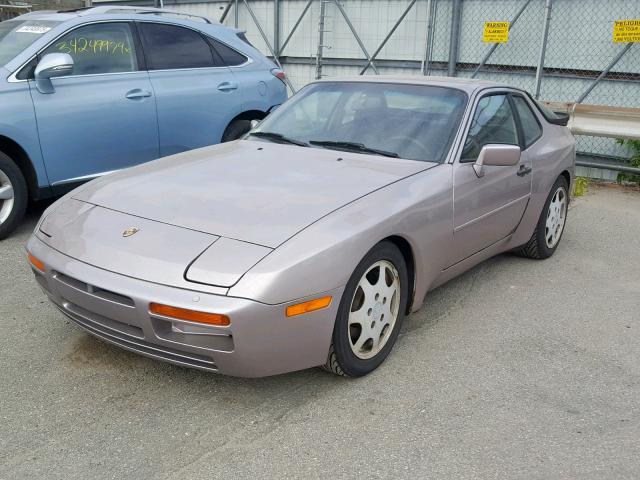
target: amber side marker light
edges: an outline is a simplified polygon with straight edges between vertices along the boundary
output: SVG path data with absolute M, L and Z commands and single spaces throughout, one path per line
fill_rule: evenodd
M 28 253 L 28 260 L 32 266 L 39 270 L 43 272 L 45 271 L 45 267 L 43 262 L 38 259 L 30 253 Z
M 222 326 L 228 326 L 231 322 L 229 317 L 225 315 L 212 313 L 203 312 L 154 303 L 150 303 L 149 308 L 150 313 L 172 318 L 194 322 Z
M 331 303 L 332 299 L 331 295 L 315 299 L 305 302 L 289 306 L 286 309 L 286 316 L 290 317 L 307 313 L 328 307 Z

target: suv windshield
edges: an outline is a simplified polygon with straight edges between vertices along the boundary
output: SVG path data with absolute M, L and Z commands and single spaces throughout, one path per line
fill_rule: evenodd
M 324 82 L 307 86 L 288 102 L 268 117 L 250 134 L 271 141 L 301 142 L 311 147 L 350 151 L 423 161 L 443 162 L 459 125 L 467 100 L 466 93 L 456 89 L 436 86 L 364 82 Z
M 34 42 L 44 34 L 60 23 L 57 21 L 12 20 L 8 21 L 0 22 L 0 65 L 4 65 L 11 60 L 27 47 Z

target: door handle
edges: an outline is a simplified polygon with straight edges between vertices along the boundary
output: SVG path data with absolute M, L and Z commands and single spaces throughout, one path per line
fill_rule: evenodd
M 531 173 L 532 169 L 531 167 L 523 164 L 521 164 L 517 172 L 517 175 L 521 177 L 522 177 L 530 173 Z
M 152 95 L 150 91 L 145 90 L 141 89 L 135 89 L 131 90 L 125 94 L 125 98 L 133 100 L 141 99 L 146 97 L 150 97 Z
M 238 87 L 239 86 L 235 83 L 229 82 L 224 82 L 220 84 L 219 84 L 217 88 L 221 91 L 232 91 L 237 89 Z

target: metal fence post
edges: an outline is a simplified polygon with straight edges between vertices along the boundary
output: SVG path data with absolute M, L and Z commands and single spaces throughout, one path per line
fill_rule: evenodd
M 535 98 L 538 99 L 540 94 L 542 78 L 544 71 L 545 56 L 547 47 L 549 30 L 550 26 L 552 6 L 552 0 L 546 0 L 545 11 L 545 23 L 544 27 L 539 59 L 536 72 L 536 77 Z
M 276 58 L 279 58 L 280 54 L 280 0 L 274 0 L 274 18 L 273 35 L 274 53 Z
M 427 32 L 425 44 L 425 52 L 422 64 L 422 75 L 429 75 L 431 70 L 430 62 L 431 62 L 434 38 L 434 24 L 437 5 L 437 0 L 428 0 L 427 5 Z
M 316 68 L 315 79 L 321 79 L 322 73 L 322 56 L 324 44 L 324 26 L 326 2 L 325 0 L 321 0 L 320 9 L 320 13 L 318 27 L 318 45 L 316 59 Z
M 234 0 L 234 27 L 237 29 L 239 25 L 239 0 Z
M 455 76 L 458 56 L 459 44 L 460 28 L 462 5 L 462 0 L 453 0 L 452 11 L 451 27 L 449 49 L 448 72 L 448 76 L 452 77 Z

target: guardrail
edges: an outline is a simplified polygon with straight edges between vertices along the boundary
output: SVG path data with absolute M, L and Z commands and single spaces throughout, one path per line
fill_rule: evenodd
M 576 159 L 576 165 L 582 167 L 588 168 L 592 168 L 604 170 L 611 170 L 619 172 L 628 173 L 638 175 L 640 175 L 640 168 L 631 167 L 623 165 L 617 165 L 609 163 L 595 161 L 585 160 Z
M 571 117 L 568 126 L 574 134 L 623 139 L 640 140 L 640 108 L 633 108 L 617 107 L 571 103 L 549 102 L 542 102 L 554 111 L 566 113 Z
M 621 139 L 640 140 L 640 109 L 634 108 L 617 107 L 571 103 L 549 102 L 542 102 L 554 111 L 566 113 L 570 116 L 568 126 L 575 135 L 585 135 Z M 591 168 L 603 169 L 640 175 L 640 168 L 621 165 L 613 165 L 608 163 L 578 160 L 575 165 Z

